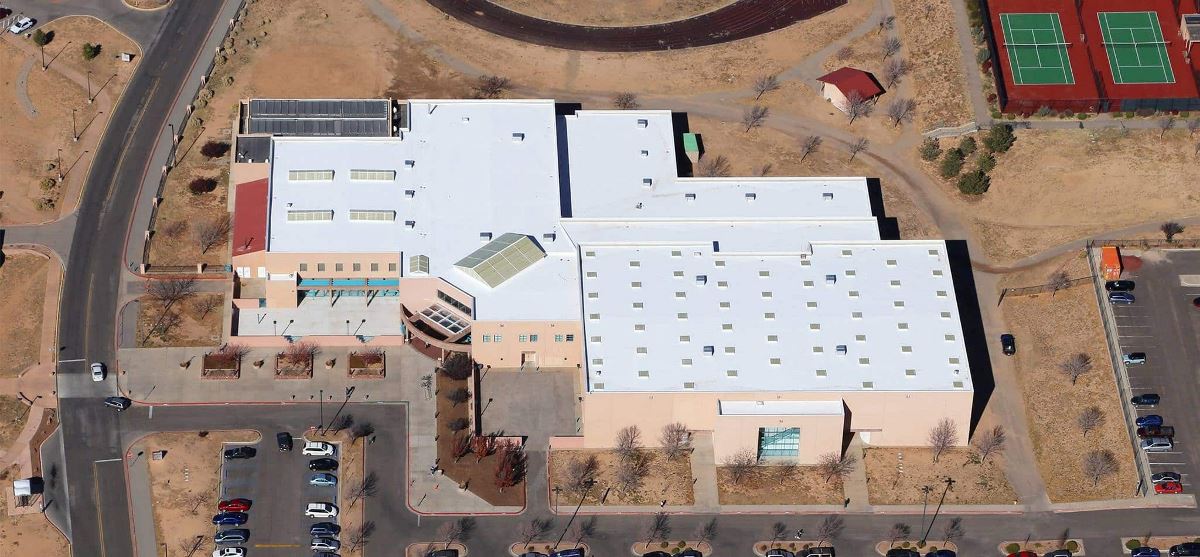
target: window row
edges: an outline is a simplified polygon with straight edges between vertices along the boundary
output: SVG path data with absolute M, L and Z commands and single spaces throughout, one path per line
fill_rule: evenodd
M 520 334 L 517 341 L 521 343 L 532 342 L 539 342 L 539 334 Z M 496 334 L 490 335 L 481 335 L 481 342 L 486 343 L 498 342 L 503 342 L 503 335 Z M 575 342 L 575 334 L 556 334 L 554 337 L 554 342 Z

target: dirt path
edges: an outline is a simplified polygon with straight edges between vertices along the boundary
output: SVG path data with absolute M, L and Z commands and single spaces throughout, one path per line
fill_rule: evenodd
M 34 57 L 27 57 L 18 75 L 15 85 L 17 97 L 19 102 L 26 113 L 31 118 L 37 118 L 38 112 L 28 94 L 27 83 L 29 74 L 35 62 Z

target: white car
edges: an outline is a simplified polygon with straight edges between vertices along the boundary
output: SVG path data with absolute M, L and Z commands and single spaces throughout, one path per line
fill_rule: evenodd
M 93 362 L 90 366 L 92 380 L 95 382 L 100 382 L 104 380 L 106 372 L 104 364 L 97 362 Z
M 219 548 L 213 551 L 212 557 L 244 557 L 246 554 L 245 548 L 239 547 L 227 547 L 223 548 Z
M 34 25 L 35 21 L 27 16 L 19 16 L 9 28 L 9 31 L 14 34 L 20 34 L 29 29 Z
M 316 537 L 311 539 L 310 549 L 317 551 L 335 551 L 340 549 L 340 542 L 336 539 L 325 537 Z
M 301 453 L 306 456 L 332 456 L 335 452 L 334 446 L 330 443 L 318 441 L 306 441 Z
M 315 502 L 313 503 L 308 503 L 306 507 L 305 514 L 307 517 L 314 518 L 331 518 L 336 517 L 339 513 L 338 507 L 330 503 Z

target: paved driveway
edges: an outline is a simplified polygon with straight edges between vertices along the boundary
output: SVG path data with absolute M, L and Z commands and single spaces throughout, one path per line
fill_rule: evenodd
M 577 435 L 578 401 L 574 386 L 576 370 L 546 371 L 521 371 L 492 369 L 483 374 L 481 382 L 481 403 L 484 407 L 481 419 L 482 426 L 485 432 L 502 431 L 510 435 L 526 436 L 531 447 L 544 449 L 550 436 Z

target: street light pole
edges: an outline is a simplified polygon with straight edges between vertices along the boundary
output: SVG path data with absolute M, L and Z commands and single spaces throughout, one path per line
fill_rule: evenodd
M 935 523 L 943 503 L 948 491 L 955 482 L 956 481 L 952 478 L 948 476 L 944 479 L 945 485 L 943 493 L 935 510 L 935 513 L 930 521 L 928 526 L 920 542 L 919 546 L 923 546 L 926 541 L 934 523 Z
M 42 70 L 45 71 L 47 70 L 47 66 L 45 61 L 44 52 L 44 45 L 39 45 L 40 52 L 41 56 Z
M 56 157 L 56 166 L 58 181 L 61 182 L 64 178 L 61 165 L 61 155 L 62 149 L 58 147 Z
M 354 385 L 346 388 L 345 393 L 345 398 L 343 402 L 340 406 L 328 425 L 324 427 L 321 433 L 323 434 L 327 432 L 332 423 L 337 420 L 338 417 L 348 402 L 351 396 L 355 389 Z
M 92 104 L 93 98 L 91 89 L 90 84 L 90 77 L 92 72 L 90 70 L 86 72 L 87 89 L 88 99 L 88 104 Z
M 320 415 L 320 419 L 319 426 L 324 425 L 323 414 L 323 399 L 324 401 L 323 393 L 323 389 L 319 389 L 319 399 Z
M 72 117 L 73 137 L 73 141 L 79 141 L 79 135 L 77 131 L 76 116 L 76 109 L 72 108 Z
M 924 499 L 922 511 L 922 515 L 921 528 L 924 529 L 928 499 L 929 494 L 933 491 L 933 487 L 929 485 L 924 485 L 920 488 L 924 495 Z
M 562 533 L 554 545 L 555 551 L 565 537 L 567 531 L 575 519 L 591 488 L 595 485 L 596 481 L 594 480 L 588 480 L 586 484 L 586 488 L 568 522 L 564 527 Z

